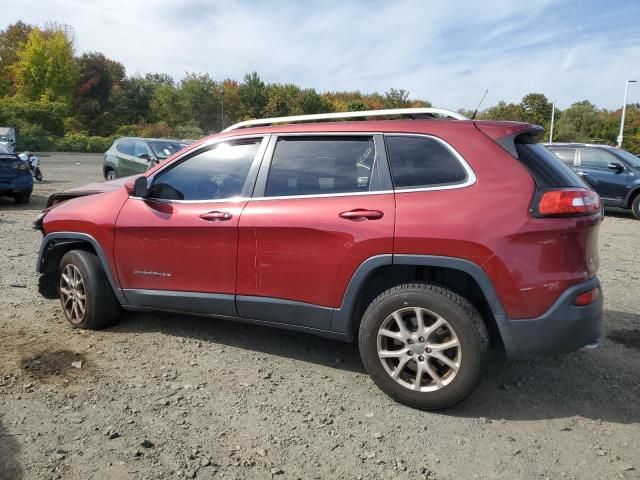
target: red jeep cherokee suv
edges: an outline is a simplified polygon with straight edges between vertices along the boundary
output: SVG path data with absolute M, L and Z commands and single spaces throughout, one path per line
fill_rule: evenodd
M 554 155 L 535 141 L 542 128 L 524 123 L 473 121 L 441 109 L 403 109 L 292 117 L 243 122 L 187 148 L 138 177 L 100 183 L 50 197 L 48 208 L 35 224 L 45 233 L 38 260 L 41 293 L 49 298 L 59 296 L 66 319 L 75 327 L 98 329 L 116 324 L 120 310 L 160 310 L 232 319 L 302 331 L 347 341 L 358 338 L 362 361 L 376 384 L 392 398 L 416 408 L 433 409 L 449 406 L 467 396 L 476 382 L 490 344 L 504 349 L 511 356 L 549 355 L 595 346 L 601 332 L 602 294 L 596 274 L 598 266 L 597 235 L 602 216 L 600 198 Z M 393 115 L 402 119 L 330 122 L 325 120 Z

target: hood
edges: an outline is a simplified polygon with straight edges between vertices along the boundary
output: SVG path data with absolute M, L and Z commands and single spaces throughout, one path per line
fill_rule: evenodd
M 109 181 L 105 181 L 92 183 L 83 186 L 70 189 L 66 191 L 52 194 L 48 199 L 47 204 L 47 208 L 50 208 L 57 204 L 74 198 L 113 191 L 124 187 L 128 183 L 132 182 L 138 176 L 133 176 L 129 177 L 125 177 Z

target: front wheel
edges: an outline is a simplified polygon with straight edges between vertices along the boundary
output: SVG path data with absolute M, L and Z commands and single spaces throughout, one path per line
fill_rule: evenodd
M 635 218 L 640 220 L 640 194 L 638 194 L 634 199 L 631 206 L 632 212 Z
M 359 344 L 362 360 L 366 369 L 376 384 L 388 395 L 403 404 L 423 410 L 433 410 L 448 407 L 460 401 L 472 391 L 482 370 L 489 343 L 487 330 L 478 312 L 466 299 L 443 287 L 424 283 L 414 283 L 396 286 L 384 292 L 371 303 L 364 314 L 359 331 Z
M 120 311 L 120 306 L 107 279 L 104 271 L 100 262 L 95 254 L 82 250 L 72 250 L 64 255 L 61 261 L 59 270 L 60 274 L 58 291 L 64 315 L 71 325 L 78 328 L 91 329 L 101 329 L 117 324 Z
M 109 171 L 108 169 L 105 175 L 105 179 L 108 181 L 114 180 L 117 178 L 116 175 L 115 171 L 110 169 Z
M 20 204 L 25 204 L 29 202 L 31 193 L 23 193 L 21 194 L 16 194 L 14 195 L 14 199 L 15 203 Z

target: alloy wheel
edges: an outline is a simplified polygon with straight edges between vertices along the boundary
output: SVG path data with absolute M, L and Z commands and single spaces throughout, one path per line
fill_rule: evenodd
M 77 267 L 72 264 L 67 264 L 64 268 L 60 278 L 60 284 L 59 288 L 61 301 L 64 313 L 67 319 L 74 325 L 80 324 L 84 319 L 86 312 L 86 292 L 83 279 Z
M 402 386 L 411 390 L 422 392 L 430 392 L 440 390 L 452 382 L 460 370 L 462 358 L 462 349 L 459 339 L 451 325 L 441 316 L 427 309 L 418 307 L 407 307 L 396 310 L 382 322 L 377 335 L 377 348 L 378 356 L 389 376 Z

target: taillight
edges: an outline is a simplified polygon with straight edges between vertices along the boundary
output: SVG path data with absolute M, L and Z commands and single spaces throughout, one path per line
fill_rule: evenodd
M 541 191 L 537 197 L 537 204 L 534 213 L 536 216 L 549 217 L 560 217 L 589 215 L 601 212 L 601 205 L 600 198 L 595 191 L 579 188 L 565 188 Z
M 589 291 L 583 293 L 577 296 L 574 301 L 574 305 L 579 306 L 584 306 L 589 305 L 595 301 L 599 297 L 600 291 L 598 287 L 597 287 Z

